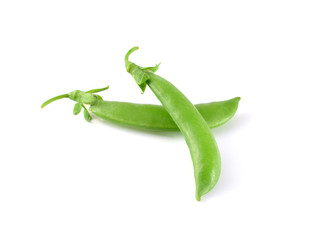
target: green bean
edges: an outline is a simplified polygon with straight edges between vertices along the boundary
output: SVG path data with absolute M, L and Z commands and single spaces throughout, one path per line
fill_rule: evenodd
M 150 130 L 173 131 L 179 131 L 179 129 L 169 114 L 161 105 L 143 104 L 113 101 L 104 101 L 99 95 L 93 94 L 92 90 L 85 92 L 77 90 L 68 94 L 64 94 L 53 98 L 45 102 L 42 106 L 43 107 L 56 100 L 63 98 L 69 98 L 77 102 L 75 105 L 73 112 L 75 115 L 79 114 L 82 109 L 84 109 L 85 120 L 90 121 L 91 117 L 88 116 L 88 112 L 84 104 L 89 105 L 89 111 L 96 116 L 104 120 L 110 121 L 118 124 L 135 128 Z M 237 110 L 240 98 L 236 97 L 225 101 L 205 103 L 195 105 L 198 110 L 206 121 L 210 128 L 215 128 L 224 124 L 233 117 Z M 95 89 L 95 93 L 101 91 L 108 89 L 109 88 Z
M 134 47 L 128 51 L 125 57 L 125 63 L 126 69 L 133 77 L 143 92 L 144 92 L 147 84 L 159 100 L 170 115 L 182 133 L 189 148 L 193 163 L 196 188 L 196 200 L 200 201 L 202 196 L 210 191 L 216 184 L 219 178 L 221 170 L 221 161 L 219 151 L 211 130 L 202 116 L 192 103 L 172 84 L 163 78 L 153 73 L 158 70 L 158 66 L 144 68 L 139 66 L 134 63 L 129 61 L 130 54 L 138 49 L 138 47 Z

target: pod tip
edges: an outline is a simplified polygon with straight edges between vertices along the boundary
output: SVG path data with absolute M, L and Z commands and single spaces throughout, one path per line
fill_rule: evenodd
M 196 193 L 195 197 L 197 201 L 201 201 L 201 196 L 197 194 Z

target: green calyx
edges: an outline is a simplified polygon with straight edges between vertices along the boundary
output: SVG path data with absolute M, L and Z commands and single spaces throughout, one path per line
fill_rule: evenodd
M 137 47 L 134 47 L 128 51 L 125 57 L 125 65 L 127 72 L 131 74 L 135 80 L 137 84 L 138 84 L 142 91 L 143 94 L 146 88 L 146 82 L 150 79 L 150 75 L 151 73 L 155 73 L 159 68 L 159 65 L 161 64 L 156 64 L 155 66 L 151 67 L 144 67 L 146 68 L 141 67 L 130 61 L 129 60 L 129 56 L 135 51 L 139 49 L 139 47 L 135 46 Z
M 109 87 L 108 85 L 107 87 L 98 89 L 94 89 L 84 92 L 85 91 L 76 90 L 71 92 L 67 94 L 60 95 L 52 98 L 48 100 L 41 105 L 41 108 L 43 108 L 52 102 L 64 98 L 68 98 L 72 100 L 77 102 L 74 107 L 73 112 L 74 116 L 80 113 L 83 108 L 84 112 L 84 116 L 85 120 L 89 122 L 92 118 L 89 113 L 84 104 L 89 105 L 93 105 L 97 103 L 98 102 L 103 100 L 101 96 L 94 94 L 108 89 Z

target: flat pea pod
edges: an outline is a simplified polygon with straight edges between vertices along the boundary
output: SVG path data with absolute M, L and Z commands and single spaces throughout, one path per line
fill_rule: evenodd
M 176 124 L 166 110 L 161 105 L 143 104 L 139 104 L 126 102 L 104 101 L 100 101 L 90 107 L 89 110 L 95 115 L 103 119 L 127 126 L 149 130 L 174 131 L 180 131 Z M 236 112 L 240 98 L 239 97 L 228 100 L 219 102 L 213 102 L 201 104 L 196 104 L 195 106 L 201 114 L 209 126 L 211 128 L 215 128 L 224 124 L 234 116 Z
M 97 89 L 85 92 L 77 90 L 67 94 L 60 95 L 49 100 L 42 104 L 42 108 L 54 101 L 63 98 L 69 98 L 77 102 L 75 105 L 73 112 L 75 115 L 79 114 L 82 109 L 84 109 L 84 116 L 87 121 L 90 121 L 91 117 L 88 117 L 88 112 L 84 104 L 89 105 L 89 111 L 96 116 L 104 120 L 110 121 L 114 123 L 135 128 L 148 130 L 171 131 L 180 131 L 176 124 L 162 105 L 142 104 L 114 101 L 104 101 L 99 95 L 93 94 L 108 89 L 108 87 L 105 88 Z M 225 101 L 196 104 L 195 106 L 206 121 L 210 128 L 215 128 L 224 124 L 234 116 L 237 110 L 240 98 L 236 97 Z
M 129 61 L 130 54 L 138 49 L 138 47 L 134 47 L 128 51 L 125 57 L 125 63 L 126 69 L 133 77 L 143 92 L 144 92 L 147 84 L 159 100 L 170 115 L 182 133 L 189 148 L 193 163 L 196 188 L 196 192 L 195 194 L 196 200 L 200 201 L 202 196 L 210 191 L 217 184 L 221 171 L 221 160 L 219 151 L 213 135 L 209 127 L 203 117 L 191 102 L 187 99 L 183 93 L 178 90 L 175 86 L 168 81 L 153 73 L 158 70 L 158 66 L 144 68 L 139 66 L 134 63 Z

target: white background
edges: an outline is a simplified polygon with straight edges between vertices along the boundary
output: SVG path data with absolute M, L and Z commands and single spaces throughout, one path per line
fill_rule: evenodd
M 321 1 L 291 1 L 281 0 L 259 1 L 163 1 L 23 1 L 5 0 L 0 2 L 0 69 L 1 129 L 0 174 L 0 240 L 17 239 L 184 239 L 189 238 L 202 239 L 320 239 L 321 206 L 320 102 L 321 58 Z M 198 203 L 195 199 L 192 163 L 188 149 L 180 133 L 148 133 L 115 126 L 95 119 L 89 124 L 80 116 L 72 116 L 73 103 L 68 99 L 58 101 L 41 110 L 41 103 L 51 97 L 78 89 L 85 90 L 111 85 L 110 89 L 102 94 L 103 99 L 158 104 L 158 100 L 149 89 L 141 96 L 139 88 L 125 69 L 123 59 L 127 50 L 136 45 L 141 47 L 130 59 L 145 67 L 162 61 L 158 74 L 166 78 L 176 86 L 194 103 L 224 100 L 238 96 L 242 97 L 236 116 L 225 125 L 213 131 L 221 152 L 222 172 L 218 185 Z

